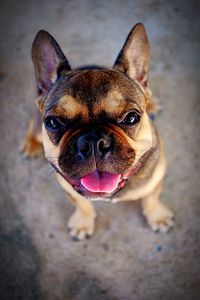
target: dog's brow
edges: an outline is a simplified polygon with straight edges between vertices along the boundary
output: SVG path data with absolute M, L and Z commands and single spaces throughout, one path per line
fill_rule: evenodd
M 61 97 L 57 104 L 52 105 L 52 104 L 47 105 L 45 111 L 45 117 L 48 115 L 54 115 L 58 117 L 60 117 L 71 120 L 76 119 L 77 117 L 87 122 L 89 118 L 89 114 L 87 106 L 81 103 L 71 96 L 67 95 Z
M 45 116 L 50 110 L 54 110 L 52 109 L 56 106 L 55 105 L 53 106 L 52 104 L 51 106 L 47 106 L 45 110 Z
M 140 106 L 138 105 L 137 101 L 131 98 L 125 98 L 126 102 L 133 104 L 137 107 L 135 108 L 138 108 L 139 111 L 142 112 L 142 110 Z

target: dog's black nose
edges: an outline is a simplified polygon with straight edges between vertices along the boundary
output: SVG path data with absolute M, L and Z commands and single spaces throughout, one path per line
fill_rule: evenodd
M 101 135 L 101 136 L 97 133 L 89 133 L 91 134 L 86 134 L 79 137 L 76 144 L 77 152 L 82 158 L 88 158 L 92 155 L 96 155 L 102 157 L 110 154 L 112 150 L 112 142 L 110 137 L 106 135 Z

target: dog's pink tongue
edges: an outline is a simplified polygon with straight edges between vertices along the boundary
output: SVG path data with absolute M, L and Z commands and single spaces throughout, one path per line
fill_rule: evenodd
M 116 174 L 104 172 L 100 172 L 100 173 L 97 171 L 94 172 L 89 174 L 81 178 L 81 183 L 86 190 L 93 192 L 101 192 L 110 193 L 114 191 L 117 187 L 120 180 L 121 176 L 120 174 Z

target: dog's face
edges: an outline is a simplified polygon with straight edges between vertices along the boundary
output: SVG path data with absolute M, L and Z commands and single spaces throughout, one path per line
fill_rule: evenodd
M 113 69 L 96 68 L 76 71 L 72 71 L 64 55 L 56 42 L 48 33 L 41 31 L 37 34 L 33 44 L 32 54 L 36 75 L 38 91 L 38 105 L 43 115 L 43 140 L 46 157 L 56 170 L 80 193 L 86 197 L 93 198 L 109 198 L 124 186 L 129 176 L 140 167 L 142 157 L 152 148 L 152 131 L 146 109 L 148 103 L 149 91 L 147 84 L 147 73 L 149 58 L 149 49 L 147 37 L 143 26 L 139 24 L 134 27 L 117 59 Z

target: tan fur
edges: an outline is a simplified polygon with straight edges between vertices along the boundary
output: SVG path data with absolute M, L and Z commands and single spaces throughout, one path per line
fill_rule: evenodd
M 108 116 L 113 117 L 120 115 L 125 111 L 127 111 L 130 109 L 137 109 L 138 107 L 136 103 L 127 103 L 124 99 L 121 91 L 120 91 L 115 88 L 111 90 L 110 90 L 106 96 L 107 97 L 102 97 L 99 103 L 96 103 L 93 108 L 93 113 L 96 115 L 100 114 L 102 111 L 106 112 Z
M 120 199 L 116 198 L 111 201 L 114 203 L 121 201 L 136 200 L 146 197 L 154 191 L 154 190 L 162 181 L 166 171 L 166 161 L 163 146 L 161 143 L 161 150 L 159 159 L 151 176 L 143 185 L 137 188 L 137 187 L 133 190 L 128 190 L 128 191 L 123 193 L 123 195 L 119 198 Z
M 42 128 L 43 143 L 45 154 L 45 156 L 48 160 L 53 162 L 57 167 L 58 164 L 58 158 L 60 150 L 57 146 L 53 145 L 45 129 L 44 125 L 43 123 Z
M 145 98 L 145 94 L 141 93 L 141 89 L 139 85 L 134 82 L 132 82 L 134 88 L 132 90 L 128 90 L 128 89 L 125 82 L 120 79 L 120 86 L 116 86 L 118 82 L 113 82 L 113 88 L 112 86 L 106 95 L 106 96 L 101 97 L 100 101 L 99 102 L 94 104 L 93 108 L 93 112 L 96 116 L 97 115 L 103 111 L 107 113 L 110 117 L 115 117 L 117 114 L 117 116 L 130 109 L 138 109 L 138 102 L 144 109 L 144 105 L 143 103 Z M 128 91 L 126 92 L 131 93 L 131 97 L 132 101 L 131 102 L 127 102 L 124 96 L 124 92 L 125 94 L 127 89 Z M 137 99 L 137 101 L 133 100 Z
M 167 208 L 164 204 L 160 202 L 159 197 L 162 191 L 162 183 L 159 183 L 153 190 L 151 193 L 143 196 L 142 203 L 143 212 L 151 229 L 155 231 L 166 232 L 172 227 L 174 226 L 174 223 L 172 219 L 173 218 L 173 214 L 170 209 Z
M 88 111 L 86 107 L 82 104 L 77 102 L 77 100 L 71 96 L 67 95 L 65 95 L 59 100 L 59 104 L 54 110 L 55 113 L 58 113 L 59 116 L 60 114 L 64 116 L 66 115 L 67 118 L 72 119 L 78 116 L 86 121 L 88 120 Z
M 101 99 L 100 103 L 95 104 L 93 108 L 93 113 L 96 115 L 100 114 L 103 110 L 104 111 L 109 115 L 111 115 L 117 110 L 119 113 L 124 110 L 124 106 L 121 100 L 122 100 L 122 96 L 121 95 L 118 91 L 114 90 L 113 91 L 109 91 L 109 93 L 105 97 Z

